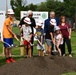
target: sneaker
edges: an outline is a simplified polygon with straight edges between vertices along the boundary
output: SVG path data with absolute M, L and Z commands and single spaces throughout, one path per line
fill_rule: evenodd
M 70 55 L 69 53 L 69 57 L 72 57 L 71 53 Z
M 12 62 L 16 62 L 13 58 L 9 58 L 10 61 Z
M 12 62 L 8 59 L 6 59 L 6 63 L 8 63 L 8 64 Z

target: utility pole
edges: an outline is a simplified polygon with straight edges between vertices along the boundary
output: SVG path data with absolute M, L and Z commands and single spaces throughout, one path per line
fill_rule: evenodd
M 75 32 L 76 30 L 76 6 L 75 8 Z
M 6 0 L 6 13 L 7 15 L 8 5 L 8 0 Z

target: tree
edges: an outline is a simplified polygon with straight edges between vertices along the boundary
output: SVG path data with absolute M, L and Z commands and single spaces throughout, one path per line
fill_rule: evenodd
M 35 5 L 32 3 L 27 6 L 28 10 L 36 11 L 37 7 L 37 5 Z M 26 8 L 26 7 L 25 6 L 25 8 Z
M 64 14 L 65 14 L 65 8 L 66 8 L 64 4 L 64 2 L 62 2 L 55 0 L 47 0 L 46 5 L 49 10 L 49 13 L 51 11 L 55 11 L 57 17 L 58 16 L 59 17 L 60 16 Z
M 25 9 L 25 7 L 27 3 L 27 1 L 25 0 L 10 0 L 11 6 L 15 13 L 15 17 L 18 18 L 16 17 L 20 17 L 20 11 Z
M 76 0 L 64 0 L 66 8 L 66 12 L 67 10 L 66 15 L 71 18 L 72 18 L 75 23 L 75 32 L 76 30 Z
M 46 2 L 41 2 L 41 3 L 37 5 L 37 11 L 49 11 L 49 10 L 46 5 Z

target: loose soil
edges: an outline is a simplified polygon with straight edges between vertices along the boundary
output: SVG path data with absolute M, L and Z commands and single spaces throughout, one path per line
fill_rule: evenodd
M 72 72 L 72 71 L 76 72 L 76 58 L 64 57 L 53 56 L 52 58 L 47 56 L 43 57 L 39 57 L 27 58 L 22 58 L 18 60 L 14 63 L 7 64 L 0 66 L 0 75 L 60 75 L 67 72 Z

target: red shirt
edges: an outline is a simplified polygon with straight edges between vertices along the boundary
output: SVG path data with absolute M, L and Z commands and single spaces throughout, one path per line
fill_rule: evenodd
M 61 32 L 63 36 L 63 38 L 68 38 L 69 37 L 69 33 L 68 29 L 72 27 L 67 23 L 66 22 L 64 26 L 60 25 L 62 24 L 59 25 Z

